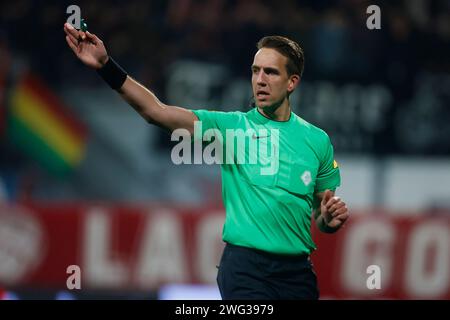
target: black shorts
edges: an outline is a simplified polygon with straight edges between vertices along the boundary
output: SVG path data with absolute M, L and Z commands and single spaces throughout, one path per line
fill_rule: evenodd
M 224 300 L 237 299 L 299 299 L 316 300 L 320 297 L 317 285 L 317 278 L 313 270 L 314 269 L 308 255 L 279 255 L 244 247 L 227 244 L 224 249 L 219 268 L 217 277 L 217 281 L 221 295 Z

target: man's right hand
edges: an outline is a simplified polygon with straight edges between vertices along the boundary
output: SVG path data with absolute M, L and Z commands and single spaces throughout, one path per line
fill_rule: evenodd
M 85 32 L 76 30 L 71 24 L 65 22 L 64 26 L 64 30 L 66 34 L 66 40 L 69 46 L 78 58 L 86 65 L 95 69 L 98 69 L 104 66 L 104 65 L 108 60 L 108 55 L 104 45 L 102 41 L 95 35 L 90 33 L 89 31 Z
M 192 135 L 194 132 L 194 122 L 198 120 L 197 116 L 191 111 L 187 109 L 179 107 L 166 105 L 159 100 L 156 95 L 128 75 L 126 80 L 118 91 L 122 98 L 129 104 L 145 119 L 150 123 L 172 131 L 179 128 L 183 128 L 188 130 Z M 84 64 L 95 69 L 99 69 L 105 65 L 109 58 L 103 43 L 97 36 L 88 32 L 78 31 L 69 23 L 65 23 L 64 28 L 66 35 L 66 40 L 69 46 L 75 54 Z

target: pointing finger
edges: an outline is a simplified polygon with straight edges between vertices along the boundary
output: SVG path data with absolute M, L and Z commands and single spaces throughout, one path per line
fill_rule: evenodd
M 77 47 L 78 46 L 78 42 L 73 36 L 69 35 L 68 36 L 67 34 L 66 39 L 68 39 L 68 41 L 70 41 L 73 45 Z
M 66 36 L 66 41 L 71 49 L 76 53 L 77 53 L 77 46 L 70 40 L 69 36 Z
M 99 42 L 99 41 L 98 37 L 88 31 L 86 31 L 86 35 L 89 41 L 95 45 Z
M 64 26 L 64 30 L 69 36 L 69 34 L 76 38 L 78 38 L 79 35 L 77 30 L 70 24 L 69 23 L 65 23 Z

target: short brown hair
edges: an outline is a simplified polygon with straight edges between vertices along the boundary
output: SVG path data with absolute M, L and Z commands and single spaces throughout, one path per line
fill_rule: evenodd
M 304 54 L 303 50 L 298 43 L 285 37 L 281 36 L 267 36 L 259 40 L 257 44 L 257 49 L 265 48 L 269 48 L 274 49 L 288 59 L 286 67 L 287 72 L 289 76 L 297 74 L 301 77 L 303 72 L 304 66 Z

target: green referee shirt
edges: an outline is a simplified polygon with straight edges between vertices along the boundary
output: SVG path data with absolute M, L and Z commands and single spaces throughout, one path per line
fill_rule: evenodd
M 280 254 L 310 254 L 315 247 L 310 230 L 314 193 L 321 192 L 327 189 L 334 190 L 340 185 L 340 173 L 333 154 L 333 147 L 327 134 L 323 131 L 291 112 L 290 119 L 283 122 L 271 120 L 264 116 L 255 108 L 248 112 L 221 112 L 202 110 L 192 110 L 201 122 L 202 135 L 209 129 L 221 135 L 221 143 L 223 147 L 222 182 L 222 192 L 226 216 L 223 231 L 223 240 L 229 243 Z M 225 148 L 226 143 L 231 146 L 230 140 L 237 141 L 232 132 L 245 132 L 245 146 L 235 143 L 235 147 Z M 237 159 L 241 150 L 245 155 L 245 161 Z M 250 147 L 252 143 L 257 145 L 256 149 Z

